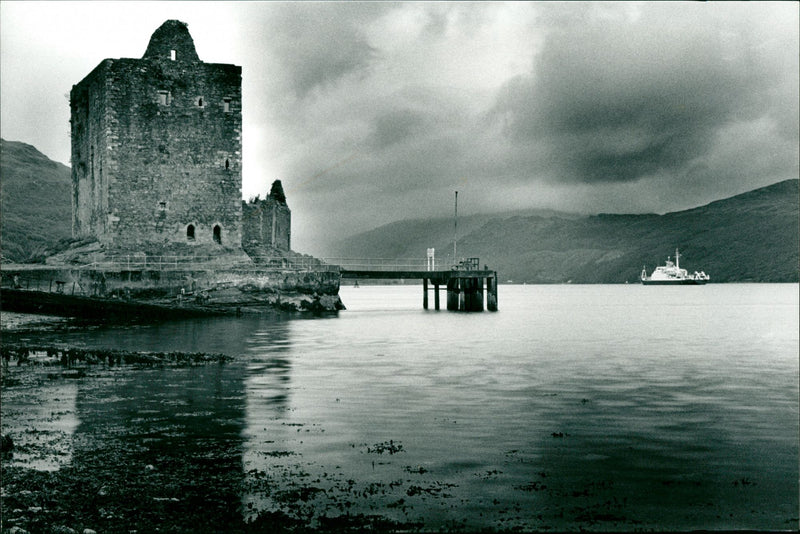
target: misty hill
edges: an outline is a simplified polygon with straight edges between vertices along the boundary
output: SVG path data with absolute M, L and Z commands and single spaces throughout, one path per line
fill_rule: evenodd
M 697 208 L 663 215 L 602 215 L 579 217 L 565 217 L 558 214 L 536 215 L 485 215 L 459 219 L 458 257 L 480 257 L 482 262 L 497 270 L 501 280 L 532 283 L 620 283 L 637 281 L 644 264 L 650 273 L 656 265 L 660 265 L 679 248 L 682 255 L 681 266 L 689 271 L 702 270 L 711 275 L 713 282 L 797 282 L 800 259 L 800 194 L 797 180 L 788 180 Z M 427 247 L 435 246 L 440 262 L 452 254 L 453 221 L 445 219 L 400 221 L 351 237 L 339 243 L 334 253 L 341 257 L 424 257 Z
M 448 253 L 452 256 L 454 229 L 454 219 L 450 218 L 409 219 L 390 223 L 373 230 L 353 235 L 322 248 L 324 257 L 363 258 L 402 258 L 425 257 L 427 248 L 435 247 L 438 255 L 443 261 Z M 497 217 L 497 214 L 477 214 L 458 217 L 458 235 L 463 236 L 474 232 Z M 504 213 L 503 218 L 515 216 L 537 216 L 547 218 L 556 216 L 567 219 L 581 217 L 576 215 L 550 210 L 531 209 Z
M 19 142 L 0 140 L 0 243 L 3 261 L 25 261 L 42 255 L 46 249 L 52 247 L 61 240 L 71 237 L 71 172 L 69 167 L 51 160 L 31 145 Z

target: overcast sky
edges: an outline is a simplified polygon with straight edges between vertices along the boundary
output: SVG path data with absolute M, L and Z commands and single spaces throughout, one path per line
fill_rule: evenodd
M 798 2 L 709 3 L 451 2 L 422 3 L 246 2 L 1 2 L 0 6 L 2 138 L 32 144 L 51 158 L 69 164 L 69 90 L 104 58 L 141 57 L 154 30 L 169 18 L 187 22 L 201 60 L 243 66 L 243 196 L 268 193 L 272 180 L 281 179 L 293 214 L 293 249 L 311 253 L 331 239 L 401 219 L 452 215 L 453 191 L 459 190 L 459 214 L 531 208 L 589 212 L 663 212 L 692 207 L 798 175 Z

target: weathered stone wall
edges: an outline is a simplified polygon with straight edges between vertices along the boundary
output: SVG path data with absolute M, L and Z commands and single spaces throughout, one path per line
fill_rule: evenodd
M 203 291 L 219 292 L 229 290 L 251 295 L 260 293 L 270 295 L 276 294 L 327 295 L 336 296 L 339 292 L 340 277 L 338 272 L 332 271 L 236 270 L 187 270 L 165 271 L 144 269 L 115 271 L 99 271 L 88 269 L 58 268 L 34 270 L 16 270 L 10 268 L 2 270 L 2 286 L 13 287 L 16 283 L 23 289 L 53 292 L 59 291 L 59 284 L 65 295 L 79 295 L 91 297 L 107 297 L 114 296 L 144 299 L 153 299 L 175 297 L 183 292 L 188 295 Z M 211 293 L 213 300 L 217 293 Z
M 108 186 L 107 163 L 110 147 L 107 128 L 109 111 L 106 104 L 106 86 L 111 60 L 104 60 L 82 82 L 74 87 L 71 94 L 72 166 L 72 210 L 73 216 L 72 231 L 74 237 L 101 236 L 106 234 L 106 214 L 108 210 Z
M 243 213 L 242 231 L 243 235 L 242 244 L 247 245 L 262 245 L 269 246 L 284 250 L 290 250 L 291 222 L 291 211 L 285 203 L 280 203 L 271 197 L 264 199 L 242 203 Z
M 168 21 L 154 33 L 143 59 L 106 60 L 72 90 L 72 105 L 74 233 L 78 235 L 96 235 L 102 242 L 124 245 L 135 245 L 145 242 L 214 244 L 238 248 L 242 237 L 241 174 L 242 152 L 241 68 L 235 65 L 202 63 L 198 58 L 186 26 L 178 21 Z

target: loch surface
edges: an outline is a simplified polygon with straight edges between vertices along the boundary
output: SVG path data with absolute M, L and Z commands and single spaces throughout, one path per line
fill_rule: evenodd
M 254 517 L 260 511 L 280 511 L 313 524 L 321 517 L 364 514 L 436 529 L 554 529 L 558 530 L 709 529 L 798 529 L 798 284 L 736 284 L 678 287 L 645 287 L 638 285 L 499 286 L 499 312 L 463 313 L 422 309 L 421 285 L 343 287 L 340 294 L 348 310 L 318 318 L 216 318 L 36 335 L 35 340 L 131 350 L 223 352 L 235 357 L 234 363 L 178 369 L 100 370 L 86 378 L 58 385 L 58 408 L 71 448 L 42 468 L 57 469 L 59 462 L 77 462 L 109 440 L 137 439 L 137 451 L 119 461 L 153 463 L 153 450 L 166 465 L 170 455 L 226 446 L 235 460 L 215 468 L 241 473 L 241 483 L 223 489 L 230 509 Z M 3 428 L 26 410 L 4 394 Z

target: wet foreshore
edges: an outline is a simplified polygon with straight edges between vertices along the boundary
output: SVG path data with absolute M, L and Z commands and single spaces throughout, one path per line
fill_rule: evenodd
M 309 499 L 315 492 L 296 485 L 296 480 L 273 481 L 266 471 L 254 470 L 242 474 L 239 430 L 221 422 L 224 410 L 206 411 L 202 405 L 182 416 L 215 419 L 200 427 L 172 427 L 164 444 L 154 431 L 168 415 L 159 410 L 174 411 L 169 402 L 158 401 L 156 410 L 134 407 L 134 419 L 102 415 L 92 414 L 103 419 L 92 431 L 82 432 L 77 414 L 82 403 L 113 404 L 121 399 L 107 394 L 112 383 L 143 380 L 150 389 L 148 372 L 197 368 L 205 384 L 234 358 L 218 353 L 129 351 L 114 349 L 83 348 L 16 341 L 3 346 L 2 502 L 3 532 L 15 533 L 180 532 L 320 532 L 417 530 L 421 525 L 394 521 L 378 515 L 351 514 L 348 510 L 358 500 L 366 501 L 368 494 L 357 495 L 351 486 L 343 485 L 341 507 L 336 513 L 308 515 Z M 289 510 L 257 511 L 243 504 L 242 494 L 255 491 L 271 495 Z M 158 397 L 164 382 L 152 382 L 152 397 Z M 291 450 L 277 456 L 297 454 Z

